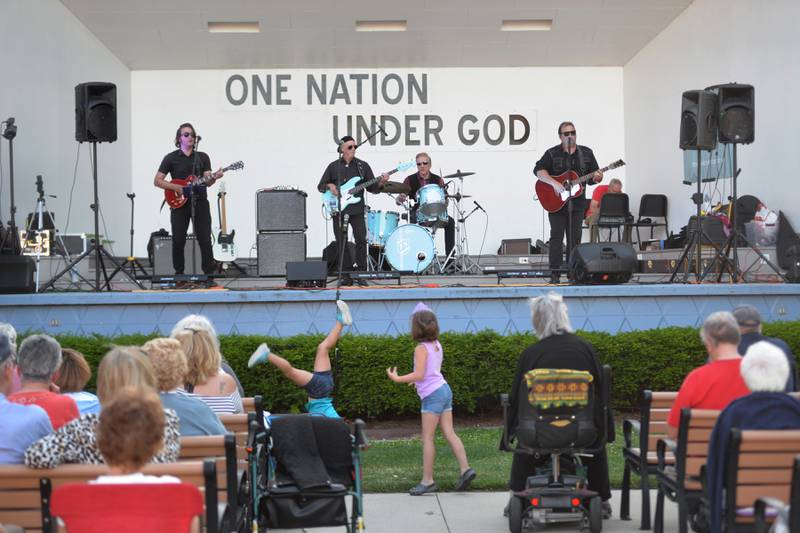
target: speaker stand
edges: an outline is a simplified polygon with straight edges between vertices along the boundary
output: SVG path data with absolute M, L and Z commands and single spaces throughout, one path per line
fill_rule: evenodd
M 721 281 L 723 267 L 727 266 L 733 283 L 745 282 L 744 275 L 739 266 L 738 250 L 737 245 L 742 241 L 786 283 L 786 278 L 774 264 L 740 232 L 737 225 L 738 215 L 738 206 L 737 185 L 738 177 L 741 171 L 737 166 L 737 143 L 733 143 L 732 157 L 733 179 L 731 200 L 732 204 L 730 222 L 732 230 L 728 238 L 704 272 L 704 276 L 711 270 L 717 261 L 721 262 L 721 266 L 717 281 Z
M 105 281 L 105 289 L 111 291 L 110 282 L 112 278 L 107 273 L 103 257 L 110 261 L 116 268 L 127 276 L 139 289 L 144 290 L 144 286 L 134 277 L 120 266 L 109 252 L 103 246 L 100 242 L 99 225 L 99 204 L 97 162 L 97 141 L 92 141 L 91 145 L 94 194 L 94 202 L 91 206 L 94 212 L 94 238 L 91 245 L 81 254 L 45 284 L 41 288 L 39 292 L 43 292 L 54 287 L 55 283 L 63 276 L 70 271 L 87 256 L 93 253 L 95 257 L 95 282 L 91 289 L 97 293 L 103 290 L 100 280 L 101 270 Z

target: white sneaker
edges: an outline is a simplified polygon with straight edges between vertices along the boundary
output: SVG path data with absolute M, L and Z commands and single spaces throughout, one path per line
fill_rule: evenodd
M 352 317 L 347 303 L 341 300 L 337 300 L 336 303 L 338 309 L 337 314 L 337 321 L 346 326 L 352 325 Z
M 270 350 L 266 343 L 261 343 L 251 356 L 248 361 L 248 368 L 251 368 L 258 364 L 266 362 L 270 353 Z

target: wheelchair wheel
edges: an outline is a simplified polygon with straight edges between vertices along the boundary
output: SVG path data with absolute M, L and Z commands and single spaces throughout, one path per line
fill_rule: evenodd
M 509 513 L 508 517 L 509 523 L 509 529 L 510 533 L 521 533 L 522 529 L 523 503 L 522 499 L 512 495 L 509 504 Z
M 602 530 L 602 504 L 600 496 L 594 496 L 589 501 L 589 529 L 591 533 L 600 533 Z

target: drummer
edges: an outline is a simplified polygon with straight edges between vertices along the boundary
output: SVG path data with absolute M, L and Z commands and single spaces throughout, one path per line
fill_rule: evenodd
M 438 175 L 431 173 L 431 159 L 428 153 L 423 152 L 416 155 L 417 173 L 410 175 L 404 180 L 404 184 L 410 187 L 409 195 L 403 194 L 398 195 L 395 200 L 398 205 L 402 205 L 409 197 L 413 199 L 413 204 L 410 213 L 410 223 L 417 223 L 417 211 L 419 207 L 419 200 L 417 197 L 418 190 L 427 185 L 437 185 L 442 188 L 444 194 L 445 185 L 444 180 Z M 445 247 L 448 258 L 455 243 L 455 223 L 452 217 L 447 216 L 446 226 L 444 226 L 445 234 Z M 445 269 L 450 265 L 445 264 Z M 445 211 L 444 216 L 448 215 Z

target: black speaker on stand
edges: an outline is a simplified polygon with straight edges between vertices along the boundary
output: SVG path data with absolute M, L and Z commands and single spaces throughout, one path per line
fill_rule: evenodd
M 720 143 L 731 143 L 748 144 L 754 142 L 754 89 L 752 85 L 732 83 L 713 87 L 718 92 L 719 102 L 719 130 L 718 138 Z

